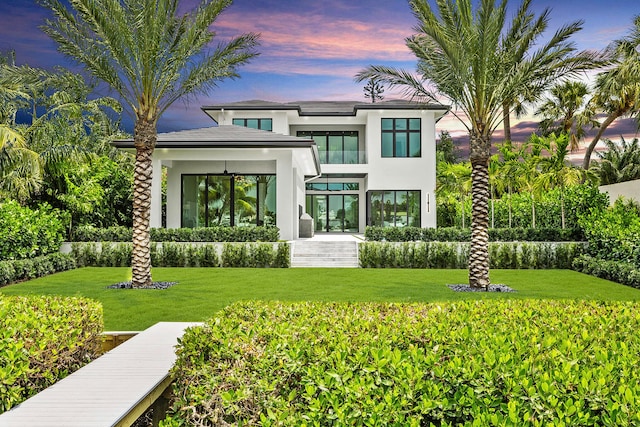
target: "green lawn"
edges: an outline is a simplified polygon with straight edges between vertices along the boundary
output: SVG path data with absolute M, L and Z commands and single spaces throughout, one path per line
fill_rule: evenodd
M 159 281 L 176 281 L 180 283 L 167 290 L 138 290 L 106 289 L 108 285 L 130 279 L 130 268 L 92 268 L 73 270 L 22 283 L 0 288 L 0 292 L 8 295 L 51 294 L 70 296 L 84 296 L 101 301 L 104 306 L 105 330 L 141 330 L 159 321 L 200 321 L 212 317 L 218 310 L 238 300 L 329 301 L 427 302 L 485 298 L 525 298 L 619 300 L 640 301 L 640 290 L 568 270 L 491 270 L 492 283 L 502 283 L 516 289 L 518 293 L 457 293 L 446 287 L 447 283 L 466 283 L 467 270 L 351 269 L 234 269 L 212 268 L 153 268 L 153 279 Z

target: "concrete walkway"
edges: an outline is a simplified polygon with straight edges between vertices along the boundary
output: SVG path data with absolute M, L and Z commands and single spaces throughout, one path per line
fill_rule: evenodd
M 364 236 L 359 234 L 337 233 L 318 233 L 312 238 L 299 239 L 291 242 L 292 251 L 291 262 L 291 268 L 302 267 L 317 267 L 330 268 L 334 267 L 343 268 L 358 268 L 359 264 L 358 257 L 358 242 L 364 241 Z

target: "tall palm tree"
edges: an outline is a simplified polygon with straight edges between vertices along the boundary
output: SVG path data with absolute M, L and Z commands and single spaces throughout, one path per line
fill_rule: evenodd
M 107 83 L 134 114 L 134 143 L 136 150 L 134 184 L 132 286 L 137 287 L 151 287 L 150 232 L 149 228 L 151 200 L 152 158 L 157 139 L 157 124 L 160 117 L 172 103 L 181 98 L 199 93 L 205 93 L 223 79 L 237 77 L 237 68 L 258 54 L 254 52 L 259 37 L 254 34 L 245 34 L 215 48 L 210 46 L 215 34 L 209 28 L 223 10 L 231 4 L 231 0 L 201 0 L 197 8 L 179 16 L 179 0 L 69 0 L 70 10 L 60 0 L 40 0 L 56 14 L 54 19 L 47 20 L 44 30 L 59 46 L 59 50 L 84 66 L 89 73 Z
M 550 94 L 536 112 L 536 116 L 542 116 L 543 118 L 539 125 L 541 132 L 545 135 L 553 133 L 567 133 L 570 137 L 570 150 L 572 151 L 578 148 L 579 140 L 585 136 L 585 125 L 589 124 L 592 127 L 596 127 L 600 124 L 584 108 L 587 102 L 587 97 L 589 90 L 586 83 L 579 81 L 565 81 L 551 87 Z
M 538 146 L 540 151 L 545 154 L 538 157 L 537 166 L 538 164 L 539 174 L 534 184 L 541 190 L 545 190 L 557 188 L 560 192 L 561 208 L 561 225 L 564 230 L 565 226 L 565 217 L 564 196 L 566 187 L 577 185 L 582 182 L 585 175 L 584 170 L 578 168 L 568 163 L 569 145 L 570 138 L 566 133 L 562 133 L 558 136 L 552 133 L 551 135 L 544 137 L 532 136 L 530 143 Z
M 583 161 L 583 166 L 585 170 L 589 169 L 591 156 L 595 147 L 600 140 L 605 130 L 618 118 L 626 116 L 637 116 L 640 112 L 640 14 L 634 18 L 634 28 L 628 37 L 612 42 L 608 50 L 613 59 L 613 67 L 599 74 L 596 79 L 595 92 L 590 104 L 594 110 L 606 112 L 606 117 L 600 126 L 598 131 L 586 150 Z
M 638 138 L 634 138 L 632 142 L 628 142 L 622 137 L 619 144 L 607 139 L 603 141 L 607 147 L 607 151 L 603 153 L 597 152 L 598 159 L 595 163 L 592 168 L 599 177 L 601 185 L 606 185 L 633 180 L 640 179 L 640 144 Z
M 407 45 L 418 58 L 418 77 L 406 71 L 384 66 L 371 66 L 355 75 L 358 81 L 374 78 L 388 85 L 404 88 L 405 94 L 416 100 L 436 102 L 447 100 L 458 108 L 452 113 L 465 125 L 470 137 L 470 159 L 472 166 L 472 230 L 469 269 L 469 282 L 472 287 L 487 289 L 489 285 L 488 220 L 489 181 L 488 172 L 492 133 L 503 120 L 503 107 L 505 103 L 512 105 L 516 99 L 532 99 L 559 79 L 596 65 L 597 54 L 584 52 L 572 57 L 576 50 L 568 38 L 581 29 L 581 21 L 575 22 L 561 28 L 552 35 L 546 43 L 540 45 L 540 38 L 547 28 L 551 11 L 545 10 L 538 17 L 529 9 L 531 0 L 522 0 L 511 23 L 507 22 L 507 1 L 481 0 L 475 13 L 472 0 L 436 0 L 437 11 L 425 0 L 409 0 L 412 10 L 419 22 L 415 35 L 407 39 Z

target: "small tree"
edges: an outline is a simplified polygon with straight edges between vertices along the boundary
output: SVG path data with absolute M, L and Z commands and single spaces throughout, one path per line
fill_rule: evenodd
M 384 89 L 382 85 L 374 79 L 370 79 L 367 83 L 363 90 L 364 90 L 365 98 L 371 99 L 371 102 L 374 103 L 378 100 L 382 100 L 384 98 L 381 93 L 384 93 Z

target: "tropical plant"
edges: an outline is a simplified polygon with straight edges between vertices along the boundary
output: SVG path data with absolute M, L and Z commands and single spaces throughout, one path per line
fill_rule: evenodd
M 611 68 L 599 74 L 596 79 L 595 90 L 589 107 L 596 111 L 602 111 L 607 115 L 599 127 L 598 131 L 586 149 L 583 161 L 583 169 L 589 169 L 592 154 L 596 145 L 600 140 L 605 130 L 618 118 L 626 116 L 633 116 L 638 117 L 640 110 L 640 15 L 635 17 L 633 31 L 626 37 L 615 41 L 607 48 L 613 64 Z
M 640 179 L 640 146 L 638 138 L 634 138 L 632 142 L 627 142 L 622 136 L 620 142 L 614 142 L 608 139 L 603 140 L 608 150 L 604 152 L 597 152 L 598 160 L 593 166 L 593 170 L 600 180 L 600 185 L 606 185 L 633 180 Z
M 196 8 L 181 15 L 178 10 L 181 3 L 177 0 L 159 0 L 154 2 L 145 0 L 69 0 L 70 8 L 59 0 L 40 0 L 43 4 L 54 12 L 56 18 L 47 20 L 43 30 L 59 45 L 59 50 L 84 66 L 89 73 L 108 84 L 129 108 L 134 115 L 134 145 L 136 149 L 136 162 L 134 176 L 132 282 L 134 287 L 148 287 L 152 284 L 149 228 L 151 199 L 152 157 L 157 140 L 157 123 L 162 114 L 178 99 L 199 93 L 205 93 L 223 79 L 237 77 L 237 68 L 255 56 L 253 49 L 257 44 L 257 34 L 245 34 L 215 48 L 209 48 L 215 34 L 209 28 L 222 11 L 231 4 L 231 0 L 202 0 Z
M 461 163 L 454 163 L 440 162 L 438 164 L 436 180 L 437 184 L 436 190 L 437 196 L 441 197 L 448 193 L 454 196 L 460 204 L 460 209 L 462 216 L 462 228 L 466 228 L 465 217 L 465 205 L 471 189 L 472 180 L 471 179 L 471 164 L 467 162 Z
M 587 103 L 587 97 L 589 90 L 586 83 L 579 81 L 565 81 L 552 87 L 549 95 L 544 101 L 537 111 L 535 115 L 543 116 L 543 120 L 539 123 L 539 128 L 543 135 L 566 133 L 570 136 L 570 149 L 572 151 L 578 148 L 580 139 L 584 138 L 585 132 L 585 126 L 597 127 L 599 124 L 593 117 L 590 110 L 584 108 Z
M 472 287 L 485 288 L 489 286 L 488 217 L 489 182 L 488 169 L 492 134 L 502 121 L 504 104 L 513 105 L 517 99 L 532 99 L 538 96 L 555 81 L 596 65 L 597 54 L 584 52 L 574 56 L 575 49 L 569 38 L 582 28 L 580 20 L 562 27 L 543 44 L 539 44 L 540 38 L 547 28 L 550 17 L 548 8 L 538 17 L 530 9 L 531 0 L 524 0 L 518 8 L 511 23 L 507 23 L 507 1 L 482 0 L 475 11 L 471 0 L 437 0 L 437 11 L 425 0 L 410 0 L 410 5 L 419 22 L 417 34 L 407 39 L 407 44 L 418 59 L 419 78 L 406 71 L 384 66 L 371 66 L 356 75 L 358 81 L 374 78 L 383 83 L 403 88 L 407 96 L 420 101 L 440 102 L 445 98 L 457 108 L 452 112 L 464 125 L 470 135 L 470 159 L 472 166 L 472 197 L 473 201 L 471 251 L 469 266 L 469 282 Z
M 569 164 L 567 157 L 569 153 L 568 147 L 569 147 L 569 134 L 563 133 L 557 136 L 553 133 L 545 137 L 540 137 L 534 134 L 528 143 L 538 146 L 544 155 L 538 157 L 537 165 L 540 172 L 534 184 L 542 189 L 550 189 L 557 188 L 560 192 L 561 220 L 561 227 L 565 229 L 565 214 L 564 193 L 566 188 L 581 183 L 586 176 L 585 171 Z

